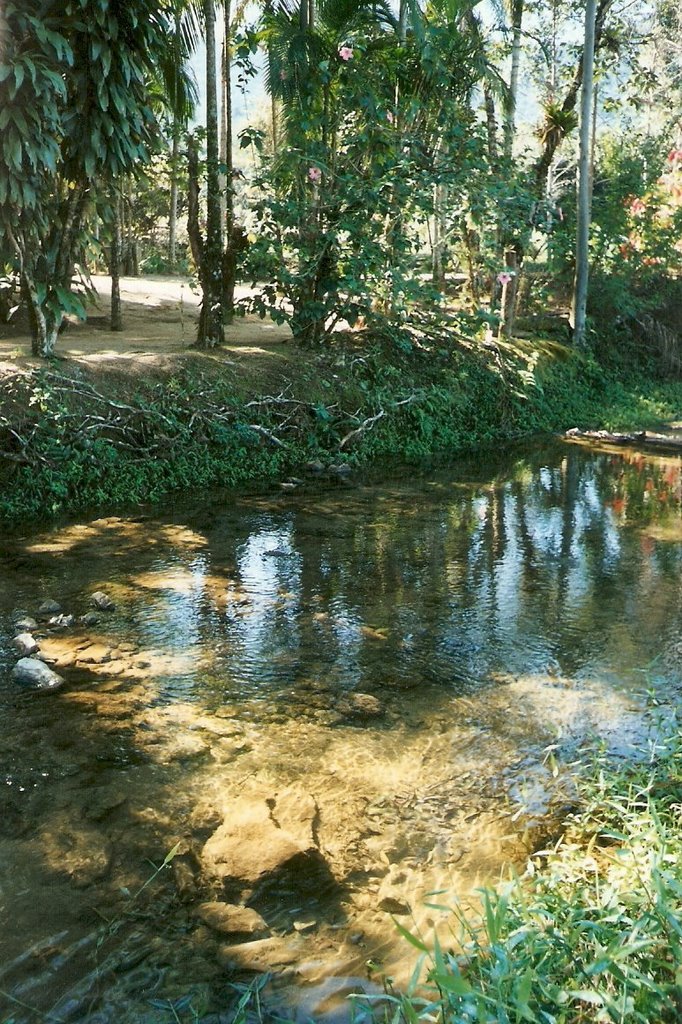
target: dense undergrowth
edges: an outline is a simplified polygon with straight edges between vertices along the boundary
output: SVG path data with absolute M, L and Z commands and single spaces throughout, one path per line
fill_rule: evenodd
M 456 456 L 520 437 L 569 428 L 652 428 L 675 416 L 682 397 L 682 383 L 658 378 L 654 367 L 621 352 L 600 363 L 554 342 L 518 342 L 505 348 L 492 344 L 459 344 L 407 352 L 380 345 L 360 350 L 340 346 L 291 365 L 291 376 L 268 391 L 256 374 L 238 379 L 230 367 L 208 359 L 204 368 L 181 366 L 173 376 L 140 376 L 133 379 L 95 378 L 78 369 L 54 369 L 5 376 L 0 387 L 0 519 L 9 522 L 56 514 L 159 501 L 171 491 L 241 485 L 249 481 L 275 479 L 297 471 L 306 461 L 363 466 L 383 456 L 412 462 L 436 455 Z

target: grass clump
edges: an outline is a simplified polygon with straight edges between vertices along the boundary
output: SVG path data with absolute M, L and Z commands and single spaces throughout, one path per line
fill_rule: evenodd
M 474 924 L 457 911 L 456 953 L 428 945 L 419 935 L 403 933 L 421 952 L 421 979 L 426 965 L 428 982 L 415 981 L 412 994 L 383 996 L 379 1017 L 375 1006 L 371 1019 L 412 1024 L 429 1021 L 444 1024 L 584 1024 L 601 1021 L 616 1024 L 673 1024 L 682 1018 L 682 735 L 679 730 L 640 762 L 615 767 L 600 759 L 578 778 L 582 809 L 568 820 L 565 834 L 556 847 L 532 858 L 526 875 L 482 894 L 481 922 Z

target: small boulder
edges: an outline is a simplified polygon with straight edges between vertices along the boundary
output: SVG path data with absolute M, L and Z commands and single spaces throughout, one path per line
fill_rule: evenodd
M 36 619 L 29 617 L 22 617 L 15 622 L 15 628 L 21 633 L 31 633 L 38 628 L 38 623 Z
M 90 601 L 93 607 L 101 611 L 113 611 L 115 608 L 115 603 L 107 594 L 101 591 L 96 591 L 91 596 Z
M 89 612 L 80 617 L 80 622 L 84 625 L 89 626 L 93 626 L 98 624 L 101 618 L 94 612 Z
M 53 692 L 64 686 L 64 679 L 52 670 L 40 660 L 26 657 L 19 660 L 11 673 L 13 680 L 26 688 L 40 692 Z
M 39 646 L 37 642 L 31 634 L 27 632 L 23 632 L 14 637 L 12 644 L 17 649 L 22 657 L 27 658 L 33 655 L 39 650 Z
M 38 607 L 38 614 L 42 617 L 48 617 L 60 614 L 62 610 L 61 604 L 53 600 L 46 600 Z
M 329 868 L 319 850 L 314 834 L 313 824 L 318 812 L 316 803 L 310 795 L 293 787 L 268 800 L 252 800 L 245 798 L 234 801 L 223 823 L 208 840 L 202 851 L 202 865 L 208 876 L 228 884 L 253 886 L 284 873 L 294 881 L 298 889 L 310 886 L 319 887 L 323 878 L 330 880 Z

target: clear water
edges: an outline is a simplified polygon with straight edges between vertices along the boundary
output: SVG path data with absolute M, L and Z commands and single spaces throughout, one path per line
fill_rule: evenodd
M 642 691 L 652 685 L 674 700 L 682 666 L 681 608 L 682 484 L 679 460 L 554 443 L 438 470 L 407 468 L 338 485 L 310 483 L 294 492 L 245 495 L 213 492 L 154 513 L 64 524 L 6 537 L 0 548 L 0 701 L 4 724 L 0 746 L 0 1020 L 31 1021 L 33 1008 L 61 1020 L 98 1022 L 194 1020 L 221 1010 L 227 1021 L 241 972 L 226 969 L 217 949 L 227 943 L 197 919 L 197 906 L 217 893 L 200 869 L 202 846 L 236 800 L 271 801 L 292 786 L 317 801 L 317 836 L 332 882 L 323 892 L 286 887 L 245 895 L 293 952 L 277 991 L 302 1021 L 312 1012 L 330 1021 L 342 1019 L 339 999 L 389 973 L 399 980 L 411 958 L 394 931 L 386 895 L 410 906 L 409 927 L 448 928 L 446 917 L 424 907 L 424 894 L 438 887 L 461 899 L 538 844 L 554 796 L 544 751 L 553 744 L 566 756 L 588 736 L 597 735 L 622 754 L 643 740 Z M 79 617 L 96 589 L 108 592 L 117 605 L 95 625 L 42 634 L 42 648 L 66 679 L 65 689 L 49 697 L 25 693 L 12 682 L 14 620 L 50 597 Z M 178 842 L 178 855 L 133 898 Z

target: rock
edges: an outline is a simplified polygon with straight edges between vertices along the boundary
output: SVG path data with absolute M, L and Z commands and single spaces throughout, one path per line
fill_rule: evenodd
M 269 972 L 295 963 L 300 959 L 301 951 L 299 944 L 279 937 L 273 937 L 235 945 L 227 945 L 219 948 L 217 956 L 218 961 L 221 966 L 230 970 L 242 970 L 263 973 Z
M 336 706 L 337 710 L 342 714 L 349 717 L 366 718 L 375 718 L 383 715 L 385 710 L 381 703 L 375 696 L 368 694 L 355 692 L 348 694 L 340 699 Z
M 325 468 L 322 462 L 318 460 L 314 460 L 306 463 L 304 469 L 309 473 L 313 475 L 319 475 L 324 472 Z
M 89 612 L 80 617 L 80 622 L 87 626 L 92 626 L 97 624 L 100 622 L 100 618 L 95 612 Z
M 267 935 L 269 931 L 268 927 L 261 915 L 251 908 L 219 902 L 208 902 L 200 905 L 197 912 L 200 919 L 213 930 L 225 935 L 233 935 L 261 937 Z
M 50 629 L 60 629 L 67 628 L 73 625 L 75 616 L 71 615 L 60 614 L 50 617 L 47 624 Z
M 226 883 L 252 886 L 283 873 L 291 874 L 293 883 L 299 887 L 309 885 L 323 873 L 330 877 L 330 872 L 317 846 L 313 833 L 313 823 L 317 815 L 317 805 L 310 795 L 295 787 L 270 800 L 237 799 L 231 806 L 223 823 L 209 839 L 203 849 L 201 857 L 204 869 L 209 875 Z
M 90 598 L 90 602 L 95 609 L 102 611 L 113 611 L 115 608 L 115 603 L 107 594 L 101 591 L 95 591 Z
M 15 622 L 15 628 L 21 632 L 31 633 L 38 628 L 38 623 L 34 618 L 28 617 L 22 617 Z
M 102 664 L 111 661 L 111 649 L 101 644 L 95 643 L 78 652 L 77 658 L 78 662 L 86 664 Z
M 352 472 L 351 466 L 347 464 L 331 464 L 328 468 L 328 472 L 333 475 L 336 475 L 341 477 L 350 475 Z
M 32 658 L 26 657 L 19 660 L 13 669 L 11 675 L 14 681 L 29 689 L 41 692 L 53 692 L 64 686 L 64 679 L 39 660 Z
M 29 657 L 34 654 L 39 650 L 39 646 L 37 642 L 31 634 L 27 632 L 23 632 L 14 637 L 12 644 L 17 649 L 22 657 Z
M 316 928 L 317 922 L 314 918 L 309 920 L 297 920 L 293 921 L 293 927 L 296 932 L 301 933 L 311 931 Z
M 397 916 L 402 916 L 410 914 L 411 910 L 409 905 L 405 900 L 400 897 L 391 895 L 385 895 L 380 900 L 378 904 L 379 909 L 387 913 Z
M 407 873 L 395 865 L 390 868 L 388 876 L 382 881 L 377 894 L 378 908 L 383 911 L 398 916 L 410 914 L 411 909 L 405 897 L 405 893 L 408 883 Z
M 298 485 L 294 483 L 289 481 L 280 482 L 279 486 L 281 490 L 286 491 L 293 491 L 297 489 Z
M 62 609 L 60 604 L 53 600 L 46 600 L 38 607 L 38 614 L 43 617 L 47 617 L 61 613 Z
M 113 851 L 109 843 L 104 839 L 99 831 L 86 826 L 78 828 L 64 821 L 59 828 L 47 828 L 39 833 L 39 838 L 42 857 L 48 872 L 66 875 L 76 888 L 83 888 L 103 879 L 108 875 L 112 863 Z

